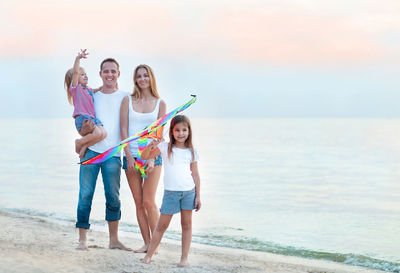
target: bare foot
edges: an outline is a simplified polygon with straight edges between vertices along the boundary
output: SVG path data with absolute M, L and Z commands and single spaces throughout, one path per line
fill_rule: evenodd
M 76 246 L 76 250 L 88 251 L 88 249 L 86 241 L 82 241 L 84 240 L 80 241 L 79 240 L 79 244 L 77 248 Z
M 118 249 L 128 251 L 133 251 L 132 249 L 125 246 L 120 242 L 118 241 L 114 243 L 110 243 L 109 246 L 110 249 Z
M 178 263 L 178 267 L 184 267 L 188 265 L 188 260 L 186 257 L 185 259 L 181 258 L 181 260 L 179 264 Z
M 134 253 L 147 253 L 147 252 L 149 245 L 150 244 L 146 244 L 144 245 L 140 248 L 136 250 L 134 250 Z
M 151 258 L 147 257 L 147 254 L 144 258 L 140 259 L 140 261 L 146 264 L 149 264 L 151 260 Z
M 80 154 L 80 153 L 82 146 L 80 139 L 76 139 L 75 142 L 75 149 L 76 153 Z
M 87 146 L 85 145 L 81 147 L 79 154 L 79 158 L 83 158 L 86 152 L 87 148 Z

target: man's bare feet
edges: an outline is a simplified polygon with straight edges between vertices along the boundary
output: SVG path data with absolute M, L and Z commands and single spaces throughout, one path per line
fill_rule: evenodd
M 181 260 L 179 264 L 178 263 L 178 267 L 184 267 L 188 265 L 188 259 L 186 258 L 181 258 Z
M 76 139 L 75 142 L 75 149 L 76 153 L 80 154 L 80 153 L 82 146 L 80 139 Z
M 76 246 L 76 250 L 88 251 L 87 242 L 83 240 L 81 240 L 80 242 L 79 240 L 79 244 L 77 248 Z
M 184 267 L 188 265 L 188 260 L 186 259 L 181 259 L 181 261 L 178 265 L 178 267 Z
M 140 248 L 136 250 L 134 250 L 134 253 L 147 253 L 147 252 L 149 245 L 150 244 L 146 244 L 144 245 Z
M 118 249 L 126 251 L 133 251 L 132 249 L 125 246 L 120 242 L 118 240 L 117 242 L 116 242 L 111 243 L 110 241 L 109 248 L 112 249 Z
M 151 260 L 151 258 L 149 257 L 147 257 L 147 254 L 144 258 L 140 259 L 140 261 L 146 264 L 149 264 Z

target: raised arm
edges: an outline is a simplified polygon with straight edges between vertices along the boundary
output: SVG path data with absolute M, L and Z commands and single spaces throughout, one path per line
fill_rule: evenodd
M 121 140 L 122 140 L 126 139 L 129 135 L 128 136 L 129 122 L 129 98 L 127 95 L 122 101 L 120 111 L 120 130 Z M 129 171 L 134 171 L 135 160 L 132 155 L 130 151 L 129 145 L 125 146 L 127 147 L 124 147 L 125 154 L 127 161 L 127 166 Z
M 197 161 L 191 163 L 190 167 L 192 174 L 193 179 L 194 179 L 196 195 L 195 200 L 195 207 L 196 211 L 200 210 L 201 206 L 200 193 L 200 176 L 199 174 Z
M 71 81 L 72 86 L 76 86 L 78 82 L 79 74 L 80 63 L 80 59 L 85 58 L 86 58 L 88 54 L 86 51 L 88 49 L 83 49 L 85 50 L 81 50 L 81 51 L 75 59 L 73 69 L 72 83 Z

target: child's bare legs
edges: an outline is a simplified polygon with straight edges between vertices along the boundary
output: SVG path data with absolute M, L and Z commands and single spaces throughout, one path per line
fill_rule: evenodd
M 164 233 L 168 227 L 173 215 L 169 215 L 161 214 L 161 215 L 158 222 L 150 242 L 146 255 L 143 259 L 141 259 L 142 262 L 147 264 L 150 263 L 151 259 L 160 243 Z
M 79 244 L 76 250 L 88 250 L 87 243 L 87 229 L 83 228 L 79 228 Z
M 179 262 L 178 267 L 183 267 L 187 265 L 188 263 L 188 256 L 192 238 L 192 210 L 181 210 L 181 217 L 182 237 L 182 251 L 180 263 Z
M 87 147 L 88 147 L 104 139 L 107 135 L 107 134 L 105 130 L 102 126 L 95 126 L 93 131 L 92 132 L 87 134 L 80 139 L 75 140 L 75 147 L 78 154 L 79 152 L 79 156 L 81 159 L 84 155 L 86 151 Z

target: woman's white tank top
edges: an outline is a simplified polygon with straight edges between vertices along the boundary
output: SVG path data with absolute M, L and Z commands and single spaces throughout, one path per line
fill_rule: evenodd
M 157 100 L 155 108 L 152 112 L 148 113 L 140 113 L 133 110 L 132 103 L 132 98 L 133 97 L 129 96 L 129 107 L 128 132 L 129 136 L 131 136 L 141 131 L 147 126 L 158 119 L 160 99 Z M 138 142 L 136 141 L 131 141 L 129 147 L 130 145 L 130 149 L 132 156 L 137 157 L 138 147 Z M 148 139 L 149 144 L 152 140 L 153 139 Z

